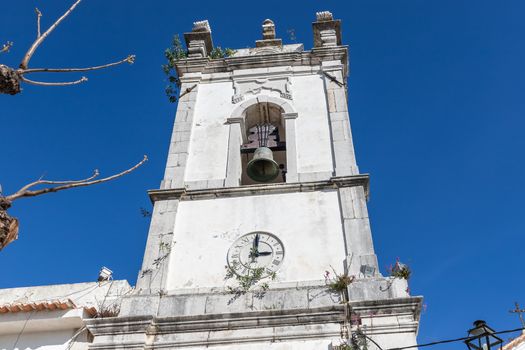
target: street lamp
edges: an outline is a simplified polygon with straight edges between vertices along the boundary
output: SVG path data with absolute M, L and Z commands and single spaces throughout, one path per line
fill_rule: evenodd
M 465 340 L 465 344 L 468 346 L 469 350 L 493 350 L 497 349 L 503 342 L 503 340 L 495 335 L 495 331 L 487 325 L 485 321 L 481 320 L 474 321 L 474 327 L 468 331 L 468 339 Z

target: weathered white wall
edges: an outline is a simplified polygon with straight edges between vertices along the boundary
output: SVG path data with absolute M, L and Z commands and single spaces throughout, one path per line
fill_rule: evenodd
M 319 74 L 304 76 L 297 76 L 292 78 L 294 98 L 293 104 L 297 111 L 299 116 L 296 120 L 296 127 L 297 153 L 298 157 L 297 164 L 299 173 L 324 172 L 331 172 L 333 169 L 332 159 L 331 142 L 325 93 L 323 81 Z
M 174 229 L 174 244 L 171 251 L 168 272 L 167 289 L 207 287 L 219 287 L 224 285 L 225 268 L 228 249 L 237 238 L 247 233 L 258 230 L 271 232 L 282 240 L 285 250 L 284 261 L 277 274 L 277 280 L 286 282 L 316 280 L 322 279 L 325 270 L 329 270 L 331 265 L 341 270 L 345 256 L 344 244 L 337 192 L 333 191 L 320 192 L 296 193 L 204 200 L 184 201 L 179 204 Z
M 231 82 L 217 82 L 212 84 L 200 84 L 197 97 L 193 122 L 192 132 L 190 140 L 188 161 L 185 176 L 185 181 L 195 181 L 224 179 L 226 174 L 228 146 L 229 125 L 225 125 L 226 120 L 230 115 L 234 107 L 231 102 L 231 98 L 233 94 L 233 86 Z
M 76 331 L 75 329 L 68 329 L 66 330 L 34 332 L 25 332 L 0 335 L 0 350 L 63 350 L 68 349 L 70 339 L 71 339 Z M 70 348 L 70 350 L 83 350 L 89 347 L 84 335 L 77 338 Z

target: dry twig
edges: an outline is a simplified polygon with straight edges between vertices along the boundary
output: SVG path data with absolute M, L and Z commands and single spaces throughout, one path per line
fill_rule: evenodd
M 13 201 L 25 197 L 32 197 L 48 193 L 58 192 L 59 191 L 77 187 L 84 187 L 110 181 L 125 175 L 133 171 L 145 163 L 148 159 L 146 155 L 141 161 L 132 167 L 119 173 L 100 179 L 95 179 L 100 175 L 97 169 L 89 178 L 78 180 L 70 180 L 54 181 L 41 178 L 24 186 L 14 193 L 10 195 L 4 196 L 0 193 L 0 250 L 13 241 L 18 238 L 18 219 L 10 216 L 7 211 L 11 206 Z M 44 185 L 55 185 L 49 187 L 33 190 L 34 187 Z
M 42 72 L 75 72 L 88 71 L 102 69 L 121 64 L 126 62 L 131 64 L 134 63 L 135 55 L 130 55 L 119 61 L 103 65 L 83 68 L 44 68 L 28 69 L 29 63 L 35 52 L 42 43 L 53 31 L 78 5 L 83 0 L 76 0 L 74 4 L 59 18 L 43 33 L 41 33 L 41 20 L 42 14 L 40 10 L 36 8 L 35 11 L 37 18 L 37 37 L 24 56 L 20 64 L 18 69 L 12 68 L 6 65 L 0 64 L 0 93 L 15 95 L 21 92 L 20 82 L 24 82 L 36 85 L 51 86 L 60 86 L 75 85 L 87 81 L 87 78 L 83 77 L 77 80 L 66 82 L 44 82 L 27 79 L 23 76 L 26 74 Z M 12 45 L 11 41 L 6 43 L 0 51 L 0 52 L 7 52 Z
M 13 46 L 13 42 L 7 41 L 4 45 L 3 43 L 1 50 L 0 48 L 0 53 L 9 52 L 10 48 Z

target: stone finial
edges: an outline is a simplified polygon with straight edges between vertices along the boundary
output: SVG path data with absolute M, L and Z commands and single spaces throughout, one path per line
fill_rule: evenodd
M 333 47 L 341 45 L 341 41 L 340 20 L 334 20 L 331 12 L 327 11 L 316 12 L 316 22 L 313 23 L 314 45 L 315 48 L 326 47 Z
M 275 25 L 273 21 L 269 19 L 265 19 L 262 25 L 262 29 L 263 39 L 266 40 L 271 39 L 275 39 L 276 34 L 275 31 Z
M 256 47 L 259 48 L 259 47 L 274 46 L 282 47 L 282 39 L 276 39 L 275 25 L 273 21 L 269 19 L 263 20 L 262 28 L 263 40 L 256 40 Z
M 193 26 L 192 31 L 195 32 L 211 32 L 211 29 L 208 20 L 203 20 L 201 21 L 197 21 L 193 23 Z
M 203 58 L 207 57 L 213 48 L 213 44 L 211 34 L 211 29 L 208 20 L 204 20 L 200 21 L 193 22 L 193 27 L 191 32 L 184 34 L 186 45 L 188 49 L 188 58 Z
M 318 22 L 321 21 L 331 21 L 333 20 L 333 16 L 331 12 L 327 11 L 321 11 L 316 13 L 316 18 Z

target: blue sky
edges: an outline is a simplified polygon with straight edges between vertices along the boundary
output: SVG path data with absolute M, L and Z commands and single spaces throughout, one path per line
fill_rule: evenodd
M 94 281 L 102 264 L 113 269 L 116 277 L 134 283 L 141 263 L 149 221 L 141 216 L 140 207 L 151 208 L 145 190 L 157 188 L 162 177 L 175 109 L 164 96 L 163 53 L 173 34 L 189 31 L 194 20 L 210 19 L 215 45 L 237 48 L 252 46 L 260 37 L 261 23 L 266 17 L 275 20 L 278 36 L 290 44 L 287 29 L 295 29 L 296 41 L 312 47 L 311 23 L 317 10 L 331 10 L 342 22 L 343 42 L 350 45 L 351 67 L 349 98 L 352 126 L 360 171 L 371 174 L 371 195 L 369 205 L 375 247 L 383 271 L 398 257 L 412 266 L 411 292 L 425 297 L 426 311 L 422 314 L 419 341 L 424 342 L 463 336 L 473 320 L 484 319 L 496 329 L 519 328 L 518 317 L 507 312 L 517 300 L 525 306 L 523 264 L 525 176 L 524 154 L 525 102 L 525 20 L 525 2 L 520 0 L 494 1 L 425 1 L 417 0 L 304 1 L 226 2 L 211 1 L 175 2 L 114 1 L 86 0 L 39 48 L 30 64 L 35 67 L 88 66 L 120 59 L 131 53 L 137 54 L 136 64 L 88 74 L 89 81 L 81 86 L 56 88 L 26 86 L 19 96 L 0 95 L 0 129 L 2 144 L 0 181 L 6 194 L 45 174 L 48 179 L 83 178 L 97 167 L 105 175 L 117 172 L 139 161 L 144 153 L 151 157 L 146 166 L 117 181 L 98 186 L 16 201 L 10 212 L 21 220 L 20 239 L 0 253 L 0 288 L 20 286 Z M 0 42 L 14 41 L 11 53 L 0 55 L 0 62 L 16 67 L 35 35 L 34 7 L 41 9 L 45 28 L 67 8 L 69 2 L 55 1 L 10 1 L 4 5 L 0 26 Z M 446 345 L 461 350 L 462 344 Z M 55 75 L 42 78 L 62 79 Z

